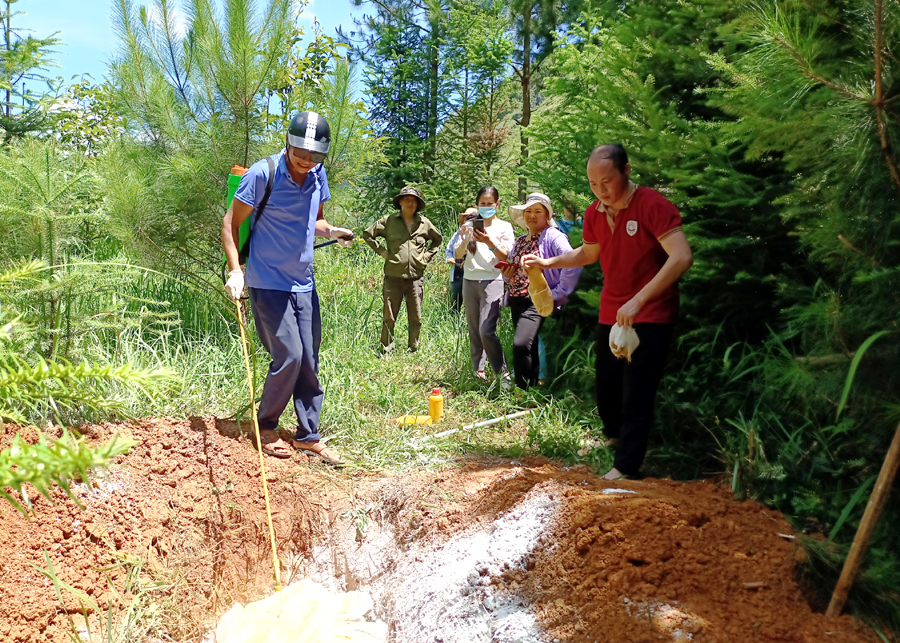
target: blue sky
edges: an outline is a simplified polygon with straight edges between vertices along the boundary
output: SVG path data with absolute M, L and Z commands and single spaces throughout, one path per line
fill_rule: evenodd
M 25 13 L 13 19 L 13 26 L 30 29 L 34 37 L 46 37 L 57 31 L 62 43 L 55 57 L 60 68 L 50 69 L 49 76 L 62 76 L 68 85 L 72 75 L 89 74 L 98 82 L 106 76 L 107 64 L 115 55 L 118 44 L 112 26 L 112 0 L 21 0 L 14 5 L 15 9 Z M 361 15 L 361 10 L 352 8 L 349 0 L 311 0 L 301 15 L 301 24 L 312 26 L 313 20 L 317 18 L 326 34 L 334 35 L 336 28 L 342 24 L 347 32 L 352 26 L 352 15 Z M 134 0 L 136 5 L 150 5 L 150 0 Z

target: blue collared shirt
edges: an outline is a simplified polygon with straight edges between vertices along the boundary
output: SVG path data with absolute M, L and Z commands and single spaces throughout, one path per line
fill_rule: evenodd
M 275 174 L 271 195 L 259 220 L 254 225 L 255 207 L 264 194 L 269 172 L 267 161 L 263 159 L 253 164 L 242 178 L 235 195 L 238 200 L 254 208 L 251 218 L 252 237 L 246 271 L 246 283 L 249 287 L 294 292 L 311 292 L 314 288 L 312 268 L 315 237 L 315 225 L 320 204 L 331 198 L 325 171 L 321 163 L 309 171 L 302 186 L 298 185 L 289 173 L 283 151 L 271 156 L 275 163 Z

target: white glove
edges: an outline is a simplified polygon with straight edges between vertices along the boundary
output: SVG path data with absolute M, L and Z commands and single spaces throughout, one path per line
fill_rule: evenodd
M 225 288 L 227 293 L 232 299 L 237 300 L 241 297 L 244 287 L 244 275 L 242 269 L 236 269 L 229 272 L 228 278 L 225 284 Z
M 330 239 L 335 239 L 341 247 L 348 247 L 352 244 L 355 237 L 353 232 L 349 229 L 338 227 L 331 227 L 329 233 Z
M 618 358 L 626 358 L 630 363 L 632 355 L 639 345 L 639 338 L 632 326 L 620 326 L 616 324 L 611 329 L 609 337 L 609 344 L 611 352 Z

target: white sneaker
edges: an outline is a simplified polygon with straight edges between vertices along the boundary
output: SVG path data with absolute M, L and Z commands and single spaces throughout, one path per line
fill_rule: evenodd
M 501 379 L 501 389 L 504 391 L 510 391 L 513 386 L 511 379 L 508 373 L 504 373 Z

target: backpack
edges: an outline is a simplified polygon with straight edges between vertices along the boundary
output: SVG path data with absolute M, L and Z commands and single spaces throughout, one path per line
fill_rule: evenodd
M 250 217 L 248 216 L 240 225 L 237 243 L 239 260 L 239 265 L 245 265 L 249 256 L 250 246 L 250 240 L 252 232 L 256 225 L 266 206 L 272 191 L 274 181 L 275 169 L 275 165 L 270 156 L 266 158 L 269 170 L 269 174 L 263 196 L 256 209 L 255 217 L 253 219 L 253 226 L 250 225 Z M 223 283 L 227 282 L 228 269 L 227 260 L 223 252 L 222 275 Z

